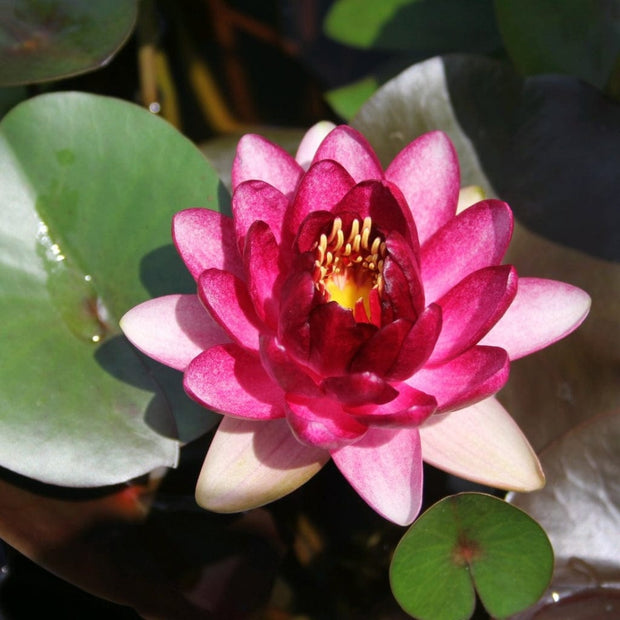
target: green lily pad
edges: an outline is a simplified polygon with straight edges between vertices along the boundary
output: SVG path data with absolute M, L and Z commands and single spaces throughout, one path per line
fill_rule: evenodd
M 364 102 L 377 90 L 378 82 L 374 76 L 368 76 L 357 81 L 327 92 L 325 98 L 335 112 L 345 119 L 351 119 L 359 109 Z
M 520 71 L 527 75 L 547 73 L 562 73 L 577 76 L 600 88 L 605 88 L 616 64 L 620 59 L 620 16 L 617 0 L 594 0 L 587 2 L 579 0 L 495 0 L 495 9 L 500 30 L 506 47 L 513 61 Z
M 123 45 L 133 30 L 137 16 L 137 0 L 107 0 L 103 2 L 85 2 L 81 0 L 10 0 L 0 5 L 0 85 L 11 85 L 33 83 L 59 79 L 90 71 L 104 66 Z
M 461 0 L 384 0 L 379 3 L 374 0 L 337 0 L 331 7 L 325 20 L 324 28 L 327 35 L 342 43 L 356 47 L 390 50 L 422 50 L 429 54 L 454 51 L 473 51 L 486 52 L 494 50 L 502 44 L 496 24 L 491 0 L 470 0 L 466 3 Z
M 398 602 L 407 613 L 421 620 L 456 620 L 469 618 L 475 610 L 476 592 L 487 611 L 494 617 L 506 617 L 530 606 L 542 595 L 549 582 L 553 567 L 553 553 L 547 536 L 536 522 L 523 512 L 495 497 L 477 493 L 465 493 L 445 498 L 433 506 L 417 519 L 400 542 L 395 552 L 390 569 L 390 578 L 392 590 Z
M 39 96 L 16 106 L 0 123 L 0 202 L 4 221 L 0 235 L 0 408 L 0 465 L 29 477 L 58 485 L 89 486 L 112 484 L 176 462 L 179 442 L 193 439 L 212 426 L 216 417 L 193 403 L 181 392 L 181 377 L 138 355 L 121 334 L 117 321 L 130 307 L 155 295 L 195 291 L 194 284 L 170 242 L 170 222 L 175 211 L 192 206 L 218 207 L 219 198 L 226 202 L 228 194 L 198 149 L 168 124 L 140 107 L 115 99 L 77 93 L 61 93 Z

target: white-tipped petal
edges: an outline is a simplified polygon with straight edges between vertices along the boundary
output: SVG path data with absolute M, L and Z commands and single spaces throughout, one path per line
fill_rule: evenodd
M 319 121 L 308 130 L 304 135 L 298 147 L 295 158 L 297 162 L 301 165 L 304 170 L 308 170 L 315 154 L 319 146 L 324 139 L 336 126 L 330 121 Z
M 198 480 L 196 490 L 196 501 L 202 507 L 215 512 L 228 513 L 243 511 L 261 506 L 280 498 L 297 489 L 318 472 L 329 459 L 329 452 L 302 444 L 294 438 L 286 421 L 282 419 L 256 422 L 228 417 L 224 417 L 209 449 Z
M 203 351 L 215 345 L 230 342 L 229 337 L 204 308 L 196 295 L 170 295 L 149 300 L 129 310 L 121 319 L 120 326 L 130 342 L 145 354 L 162 363 L 178 370 L 184 370 L 191 361 Z
M 563 338 L 576 329 L 585 319 L 590 309 L 591 300 L 588 294 L 579 288 L 562 282 L 536 278 L 520 278 L 516 297 L 505 313 L 495 325 L 482 339 L 479 344 L 504 348 L 508 353 L 511 360 L 517 359 L 546 347 Z
M 333 460 L 341 472 L 357 492 L 377 513 L 399 525 L 409 525 L 419 513 L 422 501 L 423 472 L 420 448 L 420 440 L 417 429 L 389 429 L 371 428 L 363 438 L 354 444 L 345 446 L 331 453 Z
M 443 415 L 433 416 L 420 428 L 423 460 L 438 468 L 460 477 L 496 488 L 519 491 L 532 491 L 544 487 L 545 478 L 536 454 L 514 420 L 495 398 L 489 398 L 467 408 Z
M 469 185 L 461 188 L 459 192 L 457 208 L 456 214 L 458 214 L 473 205 L 482 200 L 486 197 L 483 189 L 479 186 Z

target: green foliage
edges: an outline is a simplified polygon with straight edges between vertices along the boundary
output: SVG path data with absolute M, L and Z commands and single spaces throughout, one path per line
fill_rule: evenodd
M 194 290 L 194 285 L 170 242 L 170 221 L 175 211 L 192 206 L 218 207 L 219 180 L 199 151 L 165 122 L 135 105 L 113 99 L 79 93 L 60 93 L 33 98 L 15 107 L 0 123 L 0 199 L 4 222 L 0 236 L 0 328 L 2 343 L 0 358 L 0 465 L 38 480 L 68 486 L 91 486 L 115 483 L 177 461 L 178 441 L 195 438 L 212 426 L 214 417 L 192 403 L 181 391 L 181 377 L 140 357 L 120 334 L 117 320 L 134 305 L 155 295 Z
M 378 84 L 377 79 L 371 75 L 355 82 L 329 92 L 325 95 L 328 102 L 333 109 L 343 118 L 349 120 L 354 116 L 366 100 L 377 90 Z
M 476 592 L 488 612 L 495 617 L 505 617 L 526 608 L 537 601 L 549 583 L 553 567 L 553 553 L 546 535 L 537 523 L 523 512 L 494 497 L 476 493 L 463 493 L 440 501 L 419 517 L 402 539 L 395 552 L 390 570 L 390 579 L 394 595 L 405 611 L 420 620 L 457 620 L 469 618 L 474 613 Z

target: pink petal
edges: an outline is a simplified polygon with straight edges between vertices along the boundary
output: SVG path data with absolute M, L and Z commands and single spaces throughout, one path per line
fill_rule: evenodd
M 496 488 L 519 491 L 532 491 L 544 487 L 544 476 L 535 453 L 515 422 L 494 397 L 453 413 L 431 417 L 420 429 L 423 459 L 436 467 L 463 478 Z
M 417 240 L 416 233 L 405 202 L 400 194 L 392 192 L 390 185 L 384 182 L 373 180 L 362 182 L 356 185 L 347 193 L 333 210 L 336 215 L 346 212 L 355 214 L 360 221 L 368 216 L 372 218 L 373 225 L 385 235 L 393 231 L 398 231 L 417 252 Z
M 285 420 L 275 420 L 264 422 L 249 421 L 226 417 L 222 420 L 209 449 L 196 486 L 196 500 L 200 506 L 214 512 L 227 513 L 242 511 L 258 507 L 278 499 L 297 489 L 315 475 L 329 459 L 329 452 L 300 444 L 293 436 Z
M 321 121 L 317 123 L 306 132 L 300 143 L 296 154 L 295 159 L 306 171 L 309 168 L 313 158 L 319 146 L 326 136 L 335 128 L 334 124 L 328 121 Z
M 266 182 L 279 190 L 286 196 L 292 196 L 303 173 L 301 166 L 283 149 L 261 136 L 254 134 L 246 134 L 239 141 L 232 169 L 232 185 L 234 191 L 243 181 L 257 180 Z
M 239 253 L 242 253 L 247 232 L 252 224 L 256 221 L 263 221 L 268 225 L 279 243 L 281 239 L 281 230 L 283 218 L 289 203 L 289 199 L 274 187 L 262 181 L 247 181 L 238 186 L 232 198 L 232 208 L 235 231 L 237 237 Z
M 257 356 L 233 343 L 212 347 L 194 359 L 187 368 L 184 377 L 184 387 L 189 395 L 204 406 L 217 412 L 243 418 L 266 420 L 285 417 L 284 391 L 272 381 L 263 368 Z
M 340 403 L 330 398 L 313 399 L 297 394 L 287 394 L 286 399 L 288 405 L 287 418 L 292 431 L 299 440 L 308 445 L 315 446 L 328 450 L 356 441 L 367 432 L 367 427 L 345 412 Z
M 513 267 L 508 265 L 488 267 L 475 272 L 463 280 L 437 302 L 442 308 L 442 328 L 434 350 L 429 360 L 428 364 L 438 364 L 459 354 L 479 341 L 504 313 L 516 294 L 518 277 Z
M 198 292 L 201 300 L 214 318 L 230 336 L 234 340 L 248 349 L 258 350 L 259 326 L 260 322 L 255 312 L 254 305 L 244 282 L 228 272 L 215 269 L 211 269 L 202 273 L 198 281 Z
M 332 458 L 341 472 L 363 499 L 377 512 L 384 517 L 400 525 L 408 525 L 413 521 L 419 512 L 422 500 L 423 473 L 419 434 L 417 429 L 400 430 L 371 428 L 364 437 L 354 444 L 346 446 L 332 452 Z
M 314 157 L 314 162 L 322 160 L 333 160 L 342 165 L 357 183 L 370 179 L 381 179 L 383 175 L 382 167 L 374 151 L 364 136 L 349 126 L 342 125 L 335 128 L 321 143 Z
M 278 263 L 279 253 L 276 241 L 269 227 L 263 222 L 257 221 L 251 227 L 246 238 L 244 257 L 245 268 L 248 276 L 248 290 L 258 317 L 274 331 L 277 327 L 278 301 L 276 291 L 276 284 L 279 274 Z
M 120 325 L 127 338 L 141 351 L 153 359 L 178 370 L 184 370 L 191 361 L 203 351 L 217 344 L 229 342 L 229 337 L 211 317 L 195 295 L 169 295 L 147 301 L 129 310 L 121 319 Z
M 591 300 L 588 294 L 578 288 L 562 282 L 533 278 L 520 278 L 516 297 L 505 313 L 480 342 L 482 344 L 502 347 L 507 351 L 511 359 L 517 359 L 548 346 L 569 334 L 581 324 L 589 312 Z
M 289 210 L 286 215 L 285 224 L 287 239 L 291 240 L 295 238 L 302 223 L 309 214 L 318 211 L 331 212 L 340 201 L 354 185 L 354 181 L 346 170 L 336 162 L 328 160 L 318 162 L 312 166 L 304 176 Z
M 505 384 L 509 375 L 510 366 L 508 356 L 502 348 L 477 346 L 473 347 L 457 357 L 439 366 L 432 368 L 424 368 L 407 380 L 407 384 L 435 396 L 438 402 L 438 410 L 444 412 L 465 407 L 488 397 L 499 391 Z
M 424 244 L 421 254 L 422 274 L 427 302 L 437 300 L 469 274 L 482 268 L 499 264 L 504 256 L 512 234 L 513 224 L 512 213 L 507 204 L 497 200 L 485 200 L 469 208 L 456 217 L 451 219 Z
M 459 192 L 460 178 L 458 160 L 455 150 L 449 138 L 443 132 L 435 131 L 421 136 L 404 148 L 391 163 L 385 173 L 385 178 L 394 183 L 400 188 L 411 210 L 417 228 L 421 244 L 455 215 Z
M 236 246 L 233 219 L 211 210 L 200 208 L 193 208 L 176 213 L 173 219 L 172 230 L 173 238 L 178 251 L 196 281 L 204 269 L 215 268 L 228 271 L 242 278 L 243 273 L 243 266 Z
M 437 400 L 432 396 L 410 387 L 406 384 L 400 384 L 398 388 L 399 392 L 397 397 L 389 402 L 381 405 L 374 405 L 370 404 L 358 407 L 347 407 L 348 412 L 361 422 L 373 426 L 396 428 L 409 428 L 418 426 L 434 413 L 437 407 Z

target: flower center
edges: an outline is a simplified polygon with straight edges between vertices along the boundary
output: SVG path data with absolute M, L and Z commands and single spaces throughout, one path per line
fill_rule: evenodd
M 342 226 L 342 218 L 335 217 L 330 234 L 321 234 L 314 247 L 315 259 L 313 276 L 318 290 L 329 300 L 335 301 L 343 307 L 353 310 L 361 303 L 368 319 L 371 319 L 370 297 L 371 291 L 375 288 L 380 295 L 383 288 L 383 266 L 386 253 L 386 245 L 381 235 L 372 235 L 372 218 L 366 217 L 361 223 L 359 219 L 354 219 L 346 236 Z

